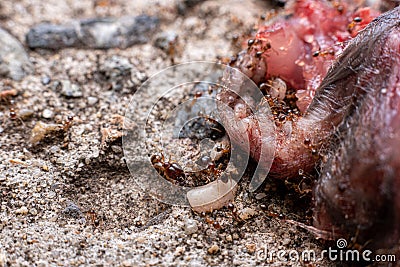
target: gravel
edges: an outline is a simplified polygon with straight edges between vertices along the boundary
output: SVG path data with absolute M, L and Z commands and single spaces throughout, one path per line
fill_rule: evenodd
M 83 94 L 81 88 L 76 84 L 71 83 L 69 80 L 63 80 L 59 83 L 56 83 L 55 88 L 56 86 L 56 88 L 60 86 L 62 88 L 60 93 L 64 96 L 67 97 L 75 97 L 77 98 L 82 96 Z
M 196 233 L 198 231 L 198 227 L 197 222 L 196 220 L 188 219 L 187 219 L 185 223 L 185 232 L 188 236 L 189 235 Z

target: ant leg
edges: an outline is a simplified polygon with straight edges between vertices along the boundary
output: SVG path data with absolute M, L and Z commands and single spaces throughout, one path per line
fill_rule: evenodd
M 18 115 L 16 111 L 15 105 L 16 106 L 14 99 L 9 101 L 10 105 L 9 112 L 10 120 L 14 121 L 18 119 L 22 124 L 24 127 L 25 125 L 25 124 L 22 120 Z

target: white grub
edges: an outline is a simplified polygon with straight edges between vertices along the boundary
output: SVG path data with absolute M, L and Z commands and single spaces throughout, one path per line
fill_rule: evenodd
M 234 199 L 236 192 L 237 188 L 237 184 L 234 180 L 230 179 L 225 183 L 219 179 L 206 185 L 198 187 L 194 189 L 187 192 L 187 198 L 192 209 L 196 212 L 210 212 L 213 210 L 220 209 Z
M 276 99 L 282 100 L 285 98 L 287 87 L 286 83 L 281 79 L 280 78 L 276 78 L 272 80 L 271 81 L 270 87 L 269 90 L 269 94 L 274 98 L 278 98 Z

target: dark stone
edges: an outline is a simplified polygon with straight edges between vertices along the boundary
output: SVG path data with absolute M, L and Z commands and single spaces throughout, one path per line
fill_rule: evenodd
M 77 21 L 73 21 L 70 25 L 57 25 L 45 23 L 37 25 L 30 30 L 26 36 L 27 45 L 32 48 L 59 49 L 69 47 L 94 48 L 101 49 L 116 48 L 125 48 L 137 44 L 147 43 L 149 36 L 159 23 L 158 18 L 145 15 L 141 15 L 136 17 L 123 17 L 119 19 L 113 18 L 95 18 Z

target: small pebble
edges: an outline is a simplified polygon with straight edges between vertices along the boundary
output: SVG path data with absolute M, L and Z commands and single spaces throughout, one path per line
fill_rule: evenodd
M 34 114 L 34 111 L 30 109 L 22 108 L 19 112 L 19 116 L 22 120 L 26 119 L 30 117 Z
M 72 97 L 77 98 L 82 96 L 83 94 L 80 87 L 77 85 L 72 83 L 68 80 L 65 80 L 61 81 L 62 86 L 61 93 L 61 94 L 67 97 Z
M 102 65 L 100 70 L 104 73 L 105 77 L 110 81 L 115 81 L 120 79 L 121 77 L 126 76 L 131 76 L 131 70 L 133 69 L 133 65 L 131 63 L 128 58 L 113 55 L 111 58 L 107 58 L 103 64 Z
M 15 213 L 18 214 L 24 215 L 28 214 L 28 208 L 26 206 L 22 206 L 22 207 L 16 210 Z
M 54 113 L 53 112 L 52 110 L 48 109 L 44 109 L 42 113 L 42 116 L 47 119 L 48 119 L 52 118 Z
M 80 218 L 84 216 L 82 212 L 78 206 L 73 203 L 69 203 L 67 207 L 62 211 L 64 215 L 77 219 Z
M 175 254 L 175 256 L 179 256 L 183 255 L 184 251 L 185 253 L 185 248 L 181 246 L 178 246 L 175 250 L 174 256 Z
M 35 216 L 36 215 L 38 214 L 38 211 L 34 208 L 30 210 L 30 213 Z
M 111 149 L 114 151 L 112 152 L 118 153 L 122 153 L 122 147 L 121 146 L 113 145 L 112 144 Z
M 243 220 L 247 220 L 252 217 L 256 214 L 256 211 L 254 209 L 250 208 L 246 208 L 242 209 L 239 213 L 239 218 Z
M 129 16 L 123 16 L 120 18 L 90 18 L 82 20 L 76 20 L 63 25 L 59 25 L 47 23 L 42 23 L 37 25 L 30 29 L 26 36 L 26 44 L 31 48 L 57 49 L 71 47 L 105 49 L 117 47 L 122 48 L 126 48 L 133 45 L 146 43 L 154 31 L 158 29 L 159 19 L 156 17 L 152 17 L 145 15 L 140 15 L 135 17 Z
M 245 245 L 247 249 L 248 253 L 253 254 L 255 252 L 256 248 L 256 244 L 252 243 L 249 243 Z
M 282 245 L 285 246 L 289 245 L 292 241 L 290 238 L 283 238 Z
M 55 197 L 56 195 L 57 194 L 53 191 L 51 191 L 47 194 L 47 198 L 51 199 Z
M 45 138 L 45 136 L 51 133 L 54 133 L 63 129 L 63 125 L 59 124 L 47 124 L 39 121 L 39 122 L 36 123 L 34 128 L 32 130 L 30 141 L 31 143 L 35 144 Z
M 159 259 L 157 258 L 153 258 L 149 260 L 148 263 L 150 266 L 154 266 L 159 264 Z
M 191 219 L 187 219 L 189 220 L 186 220 L 185 225 L 185 232 L 188 236 L 189 235 L 196 233 L 198 230 L 198 228 L 197 221 Z
M 208 249 L 208 253 L 211 254 L 215 254 L 219 252 L 219 246 L 214 244 L 215 245 L 213 245 Z
M 129 267 L 134 266 L 133 262 L 130 260 L 125 260 L 122 262 L 122 266 L 125 267 Z
M 98 98 L 94 97 L 91 97 L 91 96 L 87 98 L 88 103 L 89 105 L 93 105 L 97 103 L 98 102 Z
M 138 243 L 145 243 L 146 242 L 146 238 L 142 237 L 138 237 L 135 241 Z
M 49 266 L 48 262 L 47 262 L 44 260 L 39 260 L 36 264 L 37 267 L 45 267 Z
M 43 76 L 41 79 L 41 83 L 44 85 L 48 85 L 51 81 L 51 78 L 47 76 Z
M 100 151 L 98 147 L 93 147 L 92 153 L 92 157 L 94 158 L 98 158 L 100 154 Z
M 140 82 L 144 82 L 148 77 L 147 77 L 146 73 L 142 72 L 137 72 L 136 71 L 135 76 Z
M 178 35 L 174 32 L 170 31 L 166 32 L 164 32 L 158 35 L 155 41 L 155 46 L 165 51 L 169 51 L 173 45 L 174 44 L 176 43 L 178 39 Z
M 54 154 L 60 151 L 60 147 L 55 145 L 53 146 L 51 146 L 49 150 L 52 154 Z
M 233 240 L 232 235 L 228 234 L 226 237 L 226 239 L 228 242 L 232 242 Z
M 1 28 L 0 29 L 0 77 L 6 77 L 10 78 L 14 80 L 20 80 L 28 74 L 32 73 L 34 69 L 32 64 L 29 59 L 29 57 L 21 43 L 14 37 L 9 33 Z

